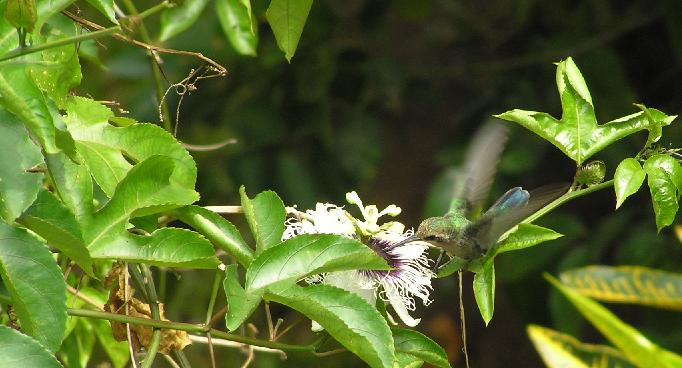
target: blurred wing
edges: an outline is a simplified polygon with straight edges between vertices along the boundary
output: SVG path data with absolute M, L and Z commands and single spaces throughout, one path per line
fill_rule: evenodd
M 507 127 L 497 123 L 488 123 L 481 128 L 476 134 L 466 154 L 464 165 L 458 173 L 453 189 L 450 211 L 454 211 L 464 206 L 470 209 L 484 200 L 489 190 L 494 178 L 500 159 L 501 154 L 507 141 Z
M 569 186 L 566 184 L 555 184 L 541 187 L 529 192 L 529 198 L 526 204 L 500 211 L 488 211 L 477 221 L 470 226 L 470 230 L 467 230 L 483 250 L 489 249 L 496 243 L 500 236 L 529 216 L 556 199 L 566 192 Z M 498 202 L 499 202 L 517 188 L 514 188 L 506 193 Z M 511 200 L 517 195 L 512 192 Z

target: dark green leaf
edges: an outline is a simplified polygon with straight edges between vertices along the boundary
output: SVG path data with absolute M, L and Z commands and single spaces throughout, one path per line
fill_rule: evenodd
M 250 264 L 253 259 L 253 251 L 245 242 L 236 227 L 220 215 L 201 207 L 195 206 L 185 206 L 174 211 L 173 214 L 180 220 L 189 225 L 206 237 L 216 246 L 224 250 L 236 258 L 239 263 L 246 267 Z
M 37 199 L 21 217 L 19 222 L 46 240 L 53 246 L 61 251 L 68 257 L 72 259 L 89 275 L 93 277 L 92 262 L 88 250 L 85 246 L 82 236 L 80 226 L 75 217 L 53 194 L 47 191 L 41 191 Z
M 424 335 L 416 331 L 405 329 L 396 329 L 393 329 L 393 335 L 396 353 L 403 353 L 411 355 L 425 362 L 437 367 L 450 367 L 447 355 L 444 349 L 435 342 Z
M 272 0 L 266 12 L 266 17 L 273 31 L 279 47 L 285 54 L 286 59 L 290 62 L 295 52 L 313 2 L 312 0 Z
M 291 284 L 307 276 L 324 272 L 357 269 L 388 269 L 386 261 L 365 245 L 355 240 L 338 235 L 320 234 L 305 234 L 290 239 L 265 251 L 255 258 L 249 267 L 246 276 L 246 290 L 251 292 L 268 287 L 276 283 Z
M 43 162 L 40 151 L 30 139 L 25 129 L 15 116 L 0 108 L 0 147 L 4 158 L 0 163 L 0 211 L 0 215 L 5 222 L 11 223 L 35 200 L 42 183 L 42 174 L 26 172 L 31 168 Z
M 663 359 L 664 353 L 673 354 L 661 348 L 649 340 L 635 328 L 626 324 L 607 309 L 598 303 L 561 284 L 558 280 L 548 275 L 546 277 L 578 310 L 595 327 L 632 362 L 638 366 L 652 368 L 658 368 L 671 367 Z M 682 359 L 677 359 L 677 364 L 682 363 Z M 672 355 L 669 355 L 671 359 L 674 359 Z
M 4 18 L 16 28 L 25 28 L 29 33 L 33 32 L 34 27 L 37 17 L 37 9 L 35 0 L 7 0 L 4 14 Z
M 547 241 L 556 239 L 563 236 L 563 235 L 552 230 L 536 225 L 523 223 L 518 225 L 517 229 L 499 244 L 495 251 L 496 254 L 527 248 Z
M 216 0 L 215 5 L 218 17 L 225 35 L 234 49 L 240 54 L 255 56 L 258 41 L 257 28 L 257 23 L 252 14 L 250 0 Z
M 361 297 L 348 291 L 327 285 L 319 284 L 306 287 L 294 286 L 267 294 L 268 299 L 295 309 L 318 323 L 335 339 L 342 345 L 366 362 L 371 368 L 392 368 L 394 360 L 394 344 L 392 334 L 385 320 L 377 310 Z
M 39 342 L 15 330 L 5 326 L 0 325 L 0 360 L 0 368 L 15 368 L 20 367 L 43 368 L 61 368 L 62 366 L 51 353 L 46 350 Z
M 636 159 L 632 158 L 627 158 L 620 163 L 617 168 L 614 175 L 614 187 L 617 199 L 616 208 L 619 208 L 627 197 L 637 192 L 641 186 L 644 180 L 646 175 L 645 171 Z
M 682 187 L 682 165 L 670 156 L 662 154 L 658 154 L 648 158 L 644 165 L 644 169 L 646 172 L 656 219 L 657 230 L 659 231 L 663 228 L 672 224 L 678 209 L 678 192 Z
M 641 112 L 629 115 L 598 126 L 594 108 L 589 91 L 581 74 L 573 61 L 570 57 L 558 64 L 556 75 L 557 84 L 562 106 L 563 114 L 560 121 L 546 113 L 516 109 L 496 116 L 501 119 L 515 122 L 534 132 L 557 147 L 580 166 L 593 155 L 612 143 L 629 135 L 644 129 L 656 129 L 669 124 L 674 120 L 675 116 L 669 116 L 655 109 L 647 109 L 648 114 Z M 651 119 L 656 122 L 652 127 Z
M 437 276 L 439 278 L 443 278 L 449 276 L 455 272 L 460 270 L 463 268 L 469 263 L 468 260 L 454 256 L 447 262 L 447 263 L 438 269 Z
M 94 7 L 101 13 L 107 17 L 113 24 L 118 24 L 118 20 L 116 18 L 114 4 L 114 0 L 87 0 L 88 3 Z
M 160 32 L 158 37 L 160 41 L 165 41 L 182 32 L 188 28 L 196 22 L 209 0 L 184 0 L 180 5 L 164 11 L 161 16 Z
M 23 331 L 32 336 L 48 349 L 53 352 L 57 350 L 61 344 L 66 324 L 66 285 L 62 274 L 52 255 L 44 244 L 24 230 L 0 223 L 0 270 L 3 283 L 9 292 Z
M 57 154 L 48 154 L 45 156 L 49 175 L 53 184 L 55 193 L 59 196 L 63 203 L 76 217 L 80 222 L 84 222 L 92 216 L 93 210 L 93 186 L 91 177 L 87 167 L 83 164 L 77 165 L 70 160 L 62 153 Z
M 481 315 L 486 325 L 489 323 L 493 316 L 494 310 L 495 288 L 495 280 L 494 257 L 489 257 L 483 264 L 481 270 L 475 274 L 473 282 L 474 295 Z
M 253 312 L 257 307 L 262 299 L 262 293 L 252 294 L 246 292 L 239 282 L 236 264 L 226 266 L 226 273 L 223 285 L 228 305 L 228 309 L 225 316 L 226 328 L 230 331 L 237 329 Z
M 240 189 L 240 193 L 243 211 L 256 242 L 256 253 L 257 255 L 266 250 L 281 242 L 281 238 L 285 227 L 284 222 L 286 217 L 286 213 L 284 205 L 282 201 L 275 192 L 269 191 L 260 192 L 254 199 L 249 199 L 243 186 Z

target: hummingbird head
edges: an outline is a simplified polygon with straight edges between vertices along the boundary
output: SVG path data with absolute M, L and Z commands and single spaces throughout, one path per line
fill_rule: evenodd
M 437 245 L 440 243 L 448 243 L 452 237 L 452 226 L 451 221 L 444 217 L 430 217 L 421 222 L 415 235 L 415 238 L 432 243 L 432 244 Z

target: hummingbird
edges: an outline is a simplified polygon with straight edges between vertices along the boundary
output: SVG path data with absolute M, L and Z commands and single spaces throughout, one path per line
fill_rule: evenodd
M 402 241 L 403 244 L 418 240 L 427 242 L 443 251 L 451 257 L 458 257 L 468 261 L 481 257 L 496 244 L 500 236 L 518 224 L 524 219 L 558 197 L 566 191 L 567 185 L 549 185 L 529 192 L 521 187 L 510 188 L 492 206 L 476 219 L 470 219 L 471 214 L 485 198 L 493 181 L 501 155 L 507 140 L 507 129 L 502 124 L 488 123 L 477 132 L 465 155 L 465 161 L 461 169 L 456 173 L 448 212 L 441 216 L 428 218 L 422 221 L 414 235 Z

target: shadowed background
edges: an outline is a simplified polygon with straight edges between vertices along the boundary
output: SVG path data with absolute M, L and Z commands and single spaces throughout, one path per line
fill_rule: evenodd
M 424 217 L 441 213 L 447 205 L 437 182 L 447 168 L 460 163 L 472 133 L 495 114 L 514 108 L 549 112 L 559 118 L 561 111 L 555 84 L 553 63 L 571 55 L 583 73 L 591 92 L 600 123 L 636 112 L 635 101 L 677 115 L 682 109 L 682 3 L 674 1 L 536 1 L 532 0 L 462 1 L 357 0 L 315 1 L 291 65 L 284 59 L 264 18 L 267 1 L 254 0 L 254 14 L 260 19 L 258 57 L 239 56 L 230 48 L 210 5 L 192 27 L 163 46 L 204 53 L 229 69 L 229 77 L 198 82 L 198 89 L 184 98 L 179 113 L 178 139 L 191 144 L 210 144 L 234 138 L 237 143 L 212 152 L 192 152 L 200 168 L 197 189 L 202 195 L 201 205 L 238 205 L 238 187 L 244 184 L 250 194 L 273 188 L 287 204 L 309 209 L 317 202 L 344 203 L 344 193 L 355 189 L 364 201 L 383 207 L 394 202 L 404 210 L 398 219 L 413 227 Z M 543 272 L 553 273 L 587 264 L 635 264 L 680 272 L 682 248 L 669 228 L 657 235 L 647 187 L 643 188 L 616 212 L 612 188 L 578 199 L 543 218 L 540 223 L 566 235 L 561 239 L 498 257 L 495 315 L 487 329 L 478 315 L 471 289 L 471 275 L 465 275 L 464 294 L 470 359 L 473 367 L 542 367 L 524 328 L 530 322 L 558 329 L 591 343 L 604 341 L 542 277 Z M 102 78 L 86 78 L 78 93 L 117 102 L 136 119 L 158 122 L 157 103 L 148 59 L 142 50 L 108 40 L 98 47 L 100 64 L 84 62 L 85 75 L 101 74 Z M 549 183 L 571 180 L 576 167 L 554 147 L 520 126 L 500 121 L 510 127 L 510 138 L 488 203 L 511 186 L 534 187 Z M 417 328 L 444 346 L 454 364 L 463 365 L 455 277 L 435 281 L 432 305 L 417 312 L 423 321 Z M 206 311 L 211 273 L 195 272 L 170 281 L 165 293 L 170 319 L 198 323 Z M 681 353 L 682 321 L 675 313 L 639 307 L 609 305 L 618 315 L 664 347 Z M 257 354 L 253 367 L 322 365 L 333 367 L 364 364 L 348 353 L 311 362 L 292 355 L 284 362 L 275 355 Z M 646 140 L 646 133 L 636 133 L 595 156 L 606 162 L 608 179 L 621 159 L 635 155 Z M 172 84 L 198 66 L 196 59 L 163 56 L 163 73 Z M 285 337 L 285 341 L 303 343 L 313 340 L 306 320 Z M 233 349 L 217 348 L 218 358 L 229 366 L 240 364 L 245 355 Z M 664 145 L 680 146 L 682 131 L 678 122 L 664 129 Z M 187 350 L 192 359 L 209 361 L 206 347 L 196 344 Z M 289 322 L 301 316 L 273 305 L 273 313 Z M 252 318 L 257 325 L 265 327 L 262 308 Z M 167 99 L 173 115 L 179 99 L 171 94 Z M 99 16 L 84 8 L 87 19 L 97 20 Z M 152 30 L 159 29 L 154 18 L 145 23 Z M 239 215 L 227 219 L 243 227 Z M 153 3 L 139 0 L 142 10 Z

